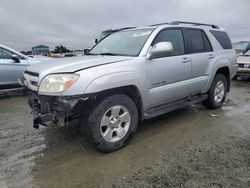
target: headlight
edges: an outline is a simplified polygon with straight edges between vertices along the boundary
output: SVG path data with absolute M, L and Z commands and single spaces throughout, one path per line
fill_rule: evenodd
M 52 74 L 50 75 L 49 75 L 44 78 L 43 79 L 39 87 L 39 92 L 43 92 L 56 93 L 61 92 L 67 89 L 73 85 L 75 81 L 79 78 L 79 75 L 77 74 Z

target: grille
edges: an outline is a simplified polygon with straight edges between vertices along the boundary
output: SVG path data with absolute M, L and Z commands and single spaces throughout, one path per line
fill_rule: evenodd
M 39 74 L 34 72 L 26 71 L 25 70 L 23 77 L 23 81 L 25 85 L 29 88 L 34 91 L 37 91 L 38 89 L 38 80 Z
M 238 65 L 239 68 L 244 68 L 244 64 L 240 63 Z

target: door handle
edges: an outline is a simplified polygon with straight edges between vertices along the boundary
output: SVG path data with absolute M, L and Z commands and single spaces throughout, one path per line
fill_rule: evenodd
M 209 59 L 212 59 L 216 57 L 212 54 L 209 54 Z
M 190 59 L 186 57 L 185 56 L 182 60 L 182 63 L 186 63 L 190 62 Z

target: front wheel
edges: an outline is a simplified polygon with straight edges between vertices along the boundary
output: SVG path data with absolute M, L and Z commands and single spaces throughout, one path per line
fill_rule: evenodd
M 107 97 L 102 100 L 94 107 L 92 112 L 90 112 L 87 118 L 87 122 L 82 125 L 86 137 L 88 142 L 89 142 L 93 145 L 98 149 L 105 152 L 110 152 L 119 149 L 127 144 L 130 139 L 136 130 L 138 122 L 138 111 L 136 106 L 133 100 L 129 97 L 125 95 L 114 95 Z
M 227 81 L 224 75 L 222 74 L 217 74 L 214 79 L 212 84 L 211 87 L 208 92 L 208 96 L 207 100 L 202 103 L 209 108 L 213 109 L 220 108 L 223 104 L 225 100 L 227 92 Z

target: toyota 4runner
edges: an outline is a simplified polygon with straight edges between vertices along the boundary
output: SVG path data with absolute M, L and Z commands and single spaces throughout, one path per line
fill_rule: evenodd
M 41 125 L 47 125 L 54 122 L 60 125 L 68 124 L 73 120 L 79 120 L 86 139 L 101 151 L 110 152 L 118 149 L 126 145 L 136 130 L 138 123 L 142 121 L 188 105 L 201 102 L 209 108 L 213 109 L 221 107 L 230 89 L 230 79 L 234 77 L 237 71 L 236 54 L 232 47 L 231 41 L 223 29 L 215 25 L 187 22 L 177 22 L 152 25 L 147 27 L 128 29 L 116 32 L 102 40 L 92 48 L 87 56 L 58 59 L 50 62 L 33 65 L 26 70 L 23 77 L 23 82 L 32 92 L 29 102 L 33 112 L 34 120 L 34 127 L 37 128 Z

